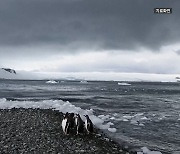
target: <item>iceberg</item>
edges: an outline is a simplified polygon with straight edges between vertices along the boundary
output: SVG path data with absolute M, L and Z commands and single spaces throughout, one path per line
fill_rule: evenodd
M 125 86 L 130 86 L 131 84 L 123 82 L 118 82 L 118 85 Z
M 80 83 L 89 83 L 85 80 L 81 80 L 83 81 L 80 81 Z
M 53 84 L 60 83 L 54 80 L 50 80 L 45 82 L 49 84 Z

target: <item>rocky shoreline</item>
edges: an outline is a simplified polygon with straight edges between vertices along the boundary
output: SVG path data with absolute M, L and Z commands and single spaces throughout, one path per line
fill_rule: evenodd
M 61 126 L 62 117 L 62 113 L 48 109 L 25 109 L 21 108 L 17 109 L 13 108 L 15 109 L 10 109 L 0 110 L 0 151 L 3 153 L 35 153 L 42 154 L 40 153 L 67 154 L 71 154 L 71 153 L 75 154 L 84 153 L 88 154 L 92 153 L 97 154 L 122 154 L 135 153 L 128 150 L 120 146 L 120 145 L 109 138 L 99 130 L 95 128 L 95 133 L 90 135 L 85 134 L 79 135 L 72 134 L 68 135 L 64 135 Z

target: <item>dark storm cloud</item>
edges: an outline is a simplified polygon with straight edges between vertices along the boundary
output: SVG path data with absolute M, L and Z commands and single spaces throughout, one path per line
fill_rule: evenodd
M 0 46 L 24 46 L 29 45 L 33 46 L 44 45 L 51 45 L 56 44 L 62 47 L 83 48 L 94 46 L 104 50 L 109 49 L 134 49 L 138 47 L 144 47 L 149 48 L 152 50 L 159 49 L 161 46 L 179 42 L 180 40 L 180 33 L 179 29 L 180 21 L 180 12 L 178 8 L 180 5 L 180 0 L 135 0 L 31 0 L 27 1 L 23 0 L 7 0 L 3 1 L 0 1 Z M 153 13 L 154 7 L 172 7 L 173 13 L 169 15 L 158 15 Z

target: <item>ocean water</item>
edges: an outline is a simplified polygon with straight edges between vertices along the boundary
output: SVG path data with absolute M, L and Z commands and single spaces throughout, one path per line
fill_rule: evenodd
M 132 82 L 124 83 L 112 81 L 107 82 L 97 81 L 79 82 L 81 81 L 60 81 L 52 83 L 46 83 L 46 81 L 32 81 L 0 80 L 0 108 L 3 108 L 9 104 L 16 104 L 15 108 L 22 102 L 33 102 L 41 104 L 41 103 L 46 102 L 46 106 L 48 106 L 48 100 L 55 101 L 61 100 L 64 102 L 69 101 L 71 104 L 84 110 L 92 111 L 95 116 L 101 119 L 105 122 L 108 123 L 111 128 L 103 130 L 119 142 L 128 143 L 136 147 L 147 147 L 152 150 L 161 151 L 164 153 L 180 154 L 180 83 L 147 82 Z M 67 108 L 69 106 L 63 106 Z

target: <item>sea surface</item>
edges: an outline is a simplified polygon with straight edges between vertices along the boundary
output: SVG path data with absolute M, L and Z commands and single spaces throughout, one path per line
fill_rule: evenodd
M 57 83 L 53 83 L 44 81 L 31 81 L 9 80 L 0 80 L 0 99 L 4 99 L 12 101 L 33 101 L 35 102 L 45 100 L 59 100 L 68 101 L 72 104 L 83 109 L 93 109 L 95 115 L 101 118 L 105 121 L 111 122 L 114 128 L 116 128 L 116 132 L 110 132 L 105 130 L 110 136 L 120 142 L 129 143 L 134 146 L 143 147 L 147 147 L 150 149 L 160 151 L 164 153 L 180 154 L 180 83 L 150 82 L 127 82 L 129 83 L 110 81 L 90 81 L 86 82 L 74 81 L 58 81 Z

